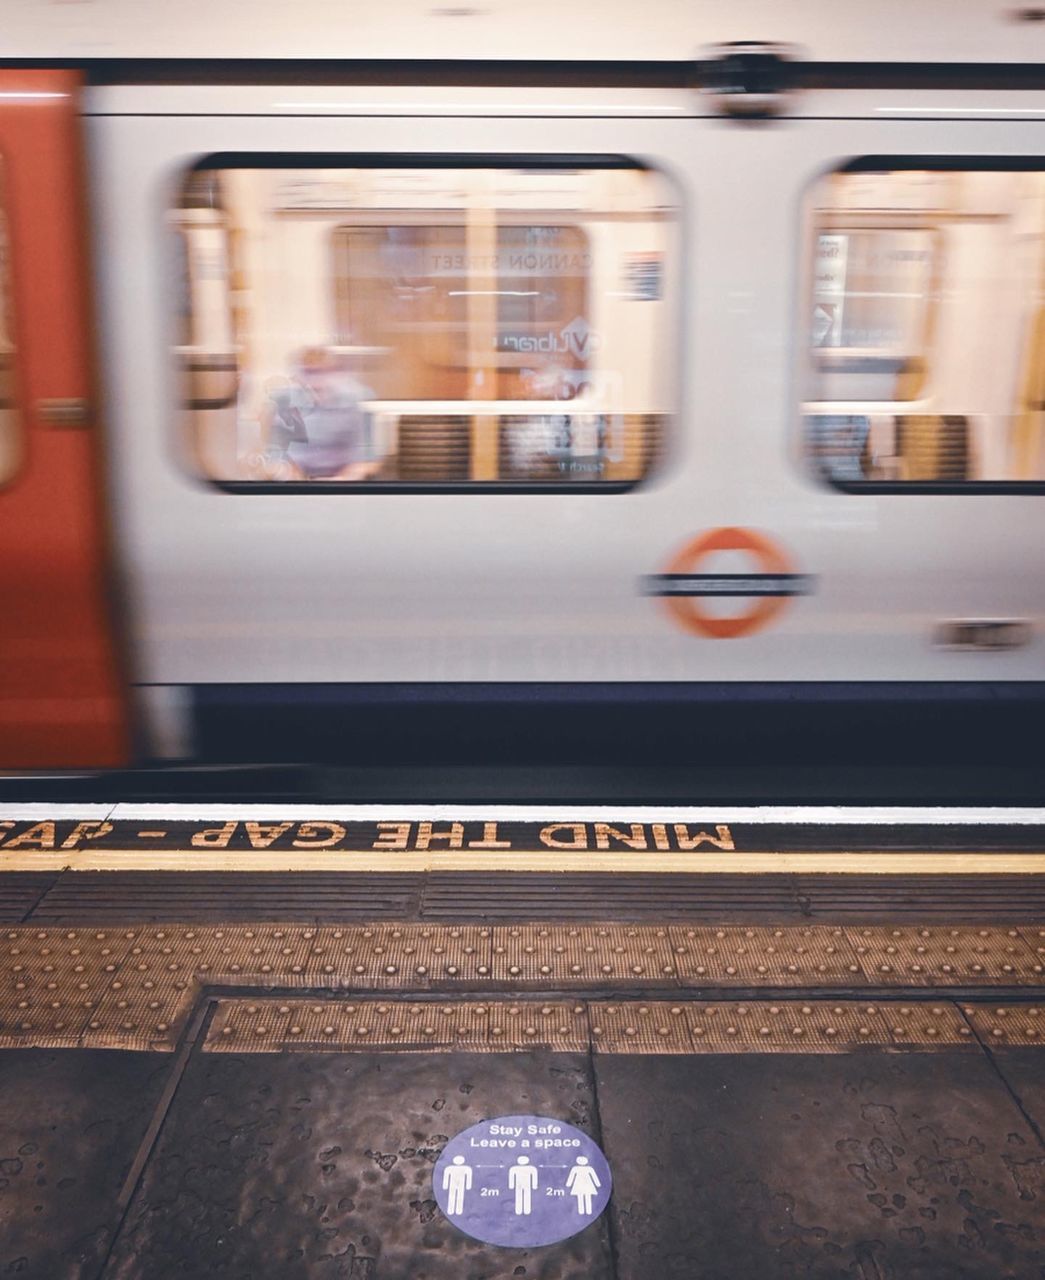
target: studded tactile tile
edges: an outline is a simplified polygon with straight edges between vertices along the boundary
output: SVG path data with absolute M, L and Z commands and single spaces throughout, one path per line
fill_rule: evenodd
M 433 1007 L 429 1014 L 413 1014 L 413 1005 L 367 1000 L 348 1005 L 352 1012 L 341 1028 L 343 1039 L 340 1047 L 364 1050 L 391 1049 L 418 1044 L 438 1038 L 441 1046 L 448 1047 L 481 1039 L 486 1020 L 483 1006 L 463 1005 L 448 1009 L 442 1005 Z M 426 1032 L 426 1028 L 434 1028 L 434 1033 Z
M 135 957 L 128 961 L 110 984 L 111 988 L 118 991 L 123 989 L 152 994 L 146 997 L 162 1001 L 185 999 L 185 993 L 194 991 L 197 984 L 197 976 L 188 968 L 181 968 L 171 971 L 164 966 L 151 965 L 147 960 Z
M 201 932 L 201 954 L 194 959 L 191 971 L 212 984 L 239 984 L 248 981 L 255 986 L 283 986 L 304 985 L 303 974 L 311 938 L 315 931 L 295 926 L 264 925 L 244 926 L 236 925 Z
M 544 1003 L 532 1002 L 506 1003 L 494 1002 L 488 1006 L 487 1032 L 487 1046 L 517 1049 L 542 1048 L 565 1052 L 587 1051 L 589 1044 L 589 1030 L 587 1013 L 584 1004 L 569 1002 Z
M 360 935 L 360 931 L 342 927 L 318 927 L 309 931 L 306 953 L 302 961 L 290 966 L 296 980 L 305 982 L 311 987 L 338 989 L 350 985 L 355 974 L 355 966 L 361 962 L 360 958 L 365 952 L 365 942 Z
M 211 1051 L 246 1052 L 254 1053 L 277 1052 L 283 1049 L 289 1037 L 289 1029 L 292 1021 L 296 1021 L 296 1005 L 276 1000 L 224 999 L 217 1001 L 207 1034 L 206 1042 Z
M 59 1042 L 64 1042 L 74 1025 L 82 1026 L 90 1016 L 90 1012 L 105 994 L 111 980 L 110 976 L 82 975 L 65 971 L 53 971 L 34 979 L 27 975 L 12 984 L 13 990 L 0 1015 L 0 1027 L 14 1031 L 43 1030 L 48 1027 L 59 1035 Z
M 307 1049 L 344 1048 L 348 1043 L 359 1040 L 365 1044 L 380 1045 L 380 1036 L 374 1034 L 374 1019 L 361 1011 L 359 1005 L 346 1001 L 293 1000 L 289 1001 L 246 1001 L 242 999 L 221 1000 L 209 1031 L 206 1044 L 208 1051 L 249 1051 L 255 1043 L 264 1051 L 291 1049 Z
M 453 1005 L 399 1001 L 388 1003 L 374 1000 L 359 1003 L 356 1017 L 350 1028 L 351 1047 L 365 1048 L 376 1044 L 392 1049 L 415 1051 L 427 1050 L 434 1045 L 450 1050 L 467 1050 L 483 1043 L 488 1023 L 488 1009 L 483 1003 Z
M 936 1002 L 914 1001 L 906 1002 L 890 1001 L 881 1005 L 894 1044 L 898 1046 L 915 1046 L 921 1048 L 944 1046 L 951 1048 L 957 1045 L 975 1043 L 968 1024 L 957 1006 L 950 1002 Z
M 469 1048 L 473 1042 L 481 1042 L 485 1023 L 485 1011 L 468 1005 L 347 1000 L 343 1002 L 304 1003 L 296 1008 L 286 1047 L 295 1047 L 298 1042 L 295 1024 L 299 1026 L 301 1040 L 313 1047 L 330 1049 L 391 1050 Z
M 119 972 L 123 948 L 107 931 L 27 929 L 5 933 L 0 966 L 3 977 L 3 998 L 0 1004 L 0 1035 L 2 1043 L 16 1047 L 66 1047 L 78 1045 L 96 1016 L 96 1010 Z
M 1037 1046 L 1045 1045 L 1045 1006 L 1014 1004 L 1000 1005 L 986 1003 L 978 1005 L 964 1005 L 963 1011 L 979 1038 L 987 1045 Z
M 96 982 L 107 982 L 116 971 L 123 960 L 127 944 L 123 937 L 115 937 L 107 931 L 26 929 L 7 931 L 0 957 L 0 972 L 5 975 L 25 974 L 34 979 L 45 982 L 66 974 L 90 972 Z
M 788 1006 L 770 1005 L 768 1025 L 783 1030 L 779 1047 L 800 1052 L 848 1052 L 860 1047 L 884 1047 L 891 1044 L 891 1038 L 877 1004 L 862 1002 L 823 1000 L 789 1002 Z
M 952 928 L 937 927 L 884 927 L 850 928 L 846 931 L 869 982 L 878 985 L 1009 985 L 1035 983 L 1041 979 L 1034 971 L 1035 955 L 1016 929 L 980 928 L 972 927 Z
M 140 1050 L 147 1049 L 162 1051 L 173 1048 L 195 994 L 195 985 L 189 979 L 182 988 L 146 989 L 136 984 L 118 985 L 114 983 L 91 1011 L 91 1016 L 82 1028 L 83 1040 L 93 1046 Z
M 853 1002 L 807 1002 L 789 1000 L 776 1002 L 717 1003 L 695 1006 L 690 1010 L 691 1035 L 695 1048 L 703 1052 L 824 1053 L 850 1052 L 856 1048 L 883 1048 L 890 1044 L 889 1036 L 880 1019 L 864 1005 Z
M 1039 981 L 1045 976 L 1045 928 L 1037 928 L 1025 926 L 1017 930 L 1020 937 L 1033 953 L 1033 961 L 1031 967 L 1033 973 Z
M 87 1005 L 27 998 L 24 994 L 0 1020 L 0 1043 L 3 1047 L 18 1048 L 61 1048 L 78 1046 L 81 1042 L 88 1023 L 93 1015 L 92 1008 Z
M 591 1043 L 594 1051 L 604 1053 L 687 1053 L 693 1051 L 690 1037 L 687 1007 L 683 1004 L 662 1001 L 622 1002 L 593 1002 L 589 1007 Z
M 808 1051 L 807 1044 L 809 1028 L 801 1023 L 798 1008 L 789 1008 L 788 1004 L 770 1005 L 760 1002 L 739 1004 L 719 1002 L 700 1002 L 687 1009 L 687 1020 L 692 1052 L 701 1053 L 741 1053 L 749 1043 L 755 1052 L 766 1052 L 773 1046 L 783 1050 L 796 1041 L 799 1051 Z
M 451 985 L 485 980 L 490 963 L 490 928 L 477 926 L 387 925 L 375 931 L 369 952 L 364 948 L 367 978 L 376 985 L 406 987 Z
M 718 1005 L 718 1019 L 707 1019 L 707 1027 L 711 1038 L 721 1050 L 736 1042 L 738 1035 L 742 1039 L 745 1051 L 818 1053 L 831 1052 L 847 1052 L 857 1047 L 884 1047 L 891 1041 L 875 1007 L 848 1001 L 796 1001 L 760 1002 L 756 1004 Z M 728 1020 L 723 1038 L 723 1021 L 727 1016 Z M 694 1010 L 694 1027 L 700 1025 Z M 711 1005 L 705 1014 L 716 1007 Z
M 832 986 L 851 982 L 860 976 L 860 966 L 843 929 L 829 926 L 804 926 L 781 928 L 735 926 L 731 927 L 673 927 L 671 933 L 680 980 L 686 985 L 799 986 Z
M 636 925 L 599 925 L 557 926 L 519 925 L 498 927 L 493 932 L 493 977 L 496 981 L 530 985 L 566 984 L 580 982 L 622 986 L 645 986 L 674 980 L 676 972 L 670 929 Z
M 290 1005 L 291 1010 L 286 1025 L 287 1029 L 285 1047 L 298 1046 L 319 1049 L 329 1047 L 342 1038 L 347 1039 L 358 1015 L 357 1007 L 353 1002 L 315 1001 L 307 1001 Z
M 487 927 L 407 924 L 364 927 L 326 927 L 312 930 L 299 985 L 340 989 L 426 989 L 487 981 L 490 969 L 490 931 Z
M 208 959 L 220 948 L 211 931 L 192 927 L 161 925 L 124 930 L 118 935 L 125 946 L 122 962 L 125 974 L 137 973 L 143 981 L 150 981 L 157 985 L 179 982 L 191 985 L 197 974 L 208 970 Z
M 411 1021 L 412 1044 L 416 1049 L 425 1050 L 434 1045 L 461 1051 L 481 1050 L 485 1044 L 488 1024 L 488 1011 L 485 1003 L 479 1002 L 471 1007 L 465 1004 L 423 1002 L 406 1006 Z

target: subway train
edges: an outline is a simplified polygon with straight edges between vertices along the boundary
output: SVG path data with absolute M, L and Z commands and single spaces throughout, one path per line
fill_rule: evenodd
M 140 760 L 484 753 L 531 734 L 535 755 L 658 743 L 706 752 L 774 725 L 778 753 L 804 729 L 836 750 L 864 735 L 900 757 L 930 720 L 951 745 L 1034 727 L 1045 704 L 1045 11 L 989 2 L 879 6 L 858 18 L 837 3 L 604 6 L 400 6 L 394 25 L 369 1 L 342 15 L 317 0 L 294 7 L 190 3 L 164 13 L 114 0 L 81 5 L 22 0 L 5 16 L 0 81 L 0 769 L 106 768 Z

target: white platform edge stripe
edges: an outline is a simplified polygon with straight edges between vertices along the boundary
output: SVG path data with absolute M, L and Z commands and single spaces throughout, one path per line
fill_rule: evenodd
M 432 803 L 351 804 L 256 802 L 248 804 L 207 801 L 198 803 L 0 803 L 0 821 L 104 819 L 193 821 L 198 822 L 267 819 L 359 821 L 486 821 L 543 823 L 578 821 L 654 821 L 733 824 L 894 825 L 914 824 L 948 826 L 1045 824 L 1045 807 L 935 806 L 746 806 L 706 804 L 694 805 L 571 805 L 560 803 L 515 805 Z

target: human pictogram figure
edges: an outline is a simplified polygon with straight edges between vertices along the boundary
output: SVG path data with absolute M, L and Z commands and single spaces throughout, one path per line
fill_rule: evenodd
M 515 1191 L 515 1214 L 520 1215 L 530 1215 L 532 1208 L 532 1192 L 536 1189 L 538 1182 L 538 1169 L 530 1164 L 528 1156 L 519 1156 L 518 1162 L 509 1171 L 509 1189 Z
M 593 1212 L 593 1197 L 601 1182 L 585 1156 L 578 1156 L 567 1178 L 566 1188 L 577 1200 L 577 1212 L 585 1217 Z
M 448 1215 L 459 1215 L 464 1211 L 464 1193 L 472 1188 L 473 1171 L 464 1161 L 464 1156 L 455 1155 L 451 1164 L 444 1169 L 442 1185 L 444 1191 L 449 1191 L 447 1211 Z

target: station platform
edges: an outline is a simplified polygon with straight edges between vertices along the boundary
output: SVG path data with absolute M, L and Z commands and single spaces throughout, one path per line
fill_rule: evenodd
M 0 814 L 0 1273 L 33 1277 L 304 1276 L 428 1280 L 854 1277 L 858 1280 L 1045 1277 L 1045 814 L 1038 810 L 523 809 L 421 806 L 7 805 Z

